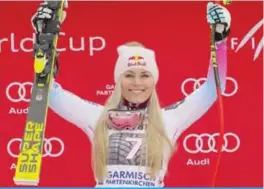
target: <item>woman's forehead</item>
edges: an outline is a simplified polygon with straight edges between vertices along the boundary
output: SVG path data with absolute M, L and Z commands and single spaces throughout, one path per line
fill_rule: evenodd
M 132 68 L 124 72 L 127 73 L 136 73 L 134 74 L 139 73 L 149 73 L 150 75 L 150 72 L 144 69 L 138 68 Z

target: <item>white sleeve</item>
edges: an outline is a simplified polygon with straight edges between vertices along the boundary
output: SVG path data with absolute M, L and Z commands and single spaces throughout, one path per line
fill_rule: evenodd
M 217 94 L 213 67 L 211 62 L 210 62 L 207 80 L 201 87 L 197 89 L 183 100 L 180 103 L 176 103 L 162 110 L 167 132 L 172 141 L 175 142 L 182 132 L 183 132 L 197 120 L 201 118 L 215 102 L 217 98 Z M 225 91 L 227 64 L 227 55 L 226 44 L 227 43 L 223 42 L 217 45 L 217 51 L 218 65 L 221 87 L 221 91 Z
M 52 88 L 50 93 L 49 102 L 49 106 L 53 111 L 66 120 L 77 126 L 85 132 L 88 136 L 91 142 L 94 135 L 95 125 L 100 116 L 101 111 L 103 110 L 103 106 L 100 105 L 86 100 L 82 99 L 74 94 L 62 88 L 59 84 L 54 81 L 53 80 Z

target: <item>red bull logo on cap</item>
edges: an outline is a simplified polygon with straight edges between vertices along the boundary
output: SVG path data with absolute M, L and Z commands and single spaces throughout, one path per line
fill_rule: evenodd
M 144 58 L 140 56 L 136 55 L 133 56 L 128 59 L 128 67 L 133 66 L 146 66 L 146 62 Z

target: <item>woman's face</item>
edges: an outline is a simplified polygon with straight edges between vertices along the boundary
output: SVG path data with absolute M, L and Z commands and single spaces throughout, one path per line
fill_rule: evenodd
M 150 96 L 155 86 L 154 80 L 151 74 L 147 71 L 142 69 L 136 68 L 124 72 L 121 78 L 121 83 L 122 97 L 126 99 L 128 101 L 132 103 L 142 103 L 146 101 Z

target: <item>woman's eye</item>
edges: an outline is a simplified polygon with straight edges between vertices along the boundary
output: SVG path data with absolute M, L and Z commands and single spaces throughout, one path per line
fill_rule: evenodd
M 145 74 L 143 75 L 141 76 L 145 78 L 151 77 L 147 74 Z
M 125 76 L 126 78 L 130 78 L 134 76 L 131 74 L 126 74 Z

